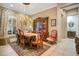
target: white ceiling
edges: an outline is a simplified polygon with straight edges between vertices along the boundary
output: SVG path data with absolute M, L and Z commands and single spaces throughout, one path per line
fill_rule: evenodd
M 50 8 L 56 7 L 58 5 L 55 3 L 30 3 L 30 5 L 25 5 L 21 3 L 0 3 L 0 6 L 10 9 L 15 10 L 19 12 L 26 13 L 24 14 L 32 15 L 39 12 L 43 11 Z

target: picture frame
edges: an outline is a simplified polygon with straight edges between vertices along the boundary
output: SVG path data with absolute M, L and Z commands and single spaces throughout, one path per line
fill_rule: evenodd
M 51 19 L 51 26 L 56 26 L 56 19 Z

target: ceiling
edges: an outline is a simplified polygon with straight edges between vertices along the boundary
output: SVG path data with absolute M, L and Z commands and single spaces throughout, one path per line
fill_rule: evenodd
M 75 3 L 71 3 L 67 4 L 64 5 L 67 5 L 62 8 L 62 9 L 67 10 L 65 11 L 73 9 L 78 8 L 79 4 Z
M 30 15 L 32 15 L 45 10 L 51 8 L 56 7 L 58 5 L 55 3 L 30 3 L 29 5 L 25 5 L 22 3 L 0 3 L 0 6 L 13 10 L 23 13 Z

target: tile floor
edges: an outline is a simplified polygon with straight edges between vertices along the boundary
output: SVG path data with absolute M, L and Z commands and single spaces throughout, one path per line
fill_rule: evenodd
M 51 46 L 48 50 L 41 55 L 42 56 L 77 56 L 76 52 L 75 47 L 74 39 L 62 39 L 61 42 L 59 42 L 56 44 L 53 45 L 47 44 Z M 10 44 L 8 44 L 4 46 L 0 46 L 0 56 L 18 56 L 16 52 L 8 45 Z M 13 39 L 11 39 L 11 43 L 12 41 Z M 43 42 L 46 44 L 48 43 Z M 14 40 L 15 40 L 16 39 L 14 39 Z
M 59 44 L 53 45 L 52 45 L 50 49 L 43 54 L 41 55 L 46 56 L 44 55 L 48 56 L 46 55 L 53 56 L 77 56 L 75 46 L 74 39 L 64 39 L 60 42 L 57 43 Z

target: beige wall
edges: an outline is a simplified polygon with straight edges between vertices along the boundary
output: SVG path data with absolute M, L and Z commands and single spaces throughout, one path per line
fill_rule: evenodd
M 51 19 L 57 19 L 57 8 L 55 7 L 50 9 L 49 9 L 38 13 L 33 15 L 31 15 L 31 16 L 34 21 L 35 18 L 42 17 L 49 17 L 48 23 L 49 27 L 49 35 L 52 29 L 53 31 L 54 29 L 57 30 L 57 27 L 55 26 L 51 26 Z
M 3 36 L 2 31 L 2 24 L 1 26 L 2 23 L 2 19 L 1 21 L 2 16 L 1 18 L 2 12 L 2 8 L 0 8 L 0 36 Z

